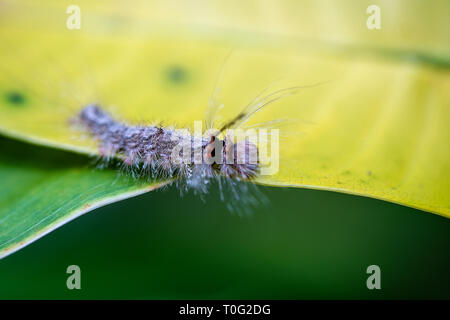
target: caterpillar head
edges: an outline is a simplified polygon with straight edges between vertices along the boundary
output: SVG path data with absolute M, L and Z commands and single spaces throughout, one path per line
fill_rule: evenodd
M 259 166 L 258 149 L 256 145 L 246 139 L 235 143 L 229 135 L 223 140 L 222 140 L 215 136 L 211 136 L 209 143 L 204 147 L 205 161 L 219 174 L 227 177 L 247 180 L 255 177 L 258 173 Z

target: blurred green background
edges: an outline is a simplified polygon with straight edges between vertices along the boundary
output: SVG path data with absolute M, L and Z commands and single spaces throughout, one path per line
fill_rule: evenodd
M 218 201 L 217 188 L 213 188 L 205 203 L 191 193 L 181 198 L 175 186 L 163 191 L 156 191 L 95 210 L 67 224 L 34 243 L 0 261 L 0 299 L 31 299 L 143 299 L 267 299 L 360 298 L 364 299 L 395 298 L 450 298 L 450 274 L 448 270 L 450 242 L 450 220 L 436 215 L 378 200 L 324 191 L 267 187 L 260 188 L 270 200 L 270 205 L 256 210 L 252 216 L 241 217 L 226 210 L 224 203 Z M 70 157 L 76 162 L 90 163 L 90 159 L 60 151 L 40 148 L 12 141 L 28 154 L 45 153 L 38 161 L 48 161 L 52 158 Z M 81 267 L 81 290 L 67 290 L 66 285 L 66 268 L 73 263 Z M 366 268 L 373 263 L 381 267 L 381 290 L 367 290 L 366 285 Z

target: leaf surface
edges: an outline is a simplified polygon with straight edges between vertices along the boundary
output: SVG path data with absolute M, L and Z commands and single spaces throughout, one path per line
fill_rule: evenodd
M 235 115 L 266 86 L 281 77 L 282 81 L 273 85 L 274 89 L 295 85 L 325 84 L 302 90 L 299 94 L 279 101 L 253 117 L 250 124 L 286 118 L 298 120 L 292 134 L 281 129 L 279 172 L 275 175 L 259 177 L 258 182 L 266 185 L 308 187 L 345 192 L 383 199 L 450 217 L 450 154 L 448 150 L 450 110 L 450 58 L 448 2 L 399 1 L 397 5 L 381 0 L 383 23 L 380 32 L 366 29 L 366 5 L 349 1 L 338 4 L 329 1 L 281 2 L 271 6 L 239 2 L 240 14 L 235 13 L 236 3 L 224 4 L 212 2 L 204 6 L 200 17 L 196 10 L 200 4 L 194 2 L 188 7 L 176 2 L 173 6 L 142 2 L 126 10 L 119 2 L 108 6 L 103 2 L 80 2 L 83 17 L 81 30 L 66 30 L 65 6 L 53 0 L 40 7 L 28 1 L 20 2 L 5 1 L 1 27 L 1 58 L 3 71 L 0 76 L 0 133 L 28 141 L 85 153 L 97 153 L 96 143 L 69 127 L 70 119 L 87 103 L 98 102 L 120 119 L 133 123 L 160 123 L 192 128 L 194 120 L 203 120 L 207 104 L 230 47 L 236 49 L 225 66 L 220 88 L 220 102 L 224 104 L 222 120 Z M 263 6 L 268 12 L 256 11 Z
M 98 207 L 143 193 L 159 187 L 164 183 L 152 182 L 146 183 L 132 180 L 124 176 L 119 176 L 113 170 L 98 170 L 92 169 L 85 157 L 63 152 L 16 142 L 0 137 L 0 148 L 6 152 L 0 152 L 0 259 L 18 250 L 73 219 Z

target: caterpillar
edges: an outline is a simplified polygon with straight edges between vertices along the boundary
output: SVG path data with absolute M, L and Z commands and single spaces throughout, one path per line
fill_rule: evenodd
M 236 190 L 236 181 L 251 182 L 261 174 L 260 152 L 257 145 L 248 137 L 240 141 L 236 141 L 236 137 L 231 133 L 234 129 L 243 128 L 251 116 L 273 102 L 281 98 L 294 93 L 301 87 L 291 87 L 276 91 L 261 97 L 264 91 L 254 99 L 237 115 L 223 125 L 218 130 L 214 129 L 214 118 L 219 104 L 212 103 L 207 111 L 206 125 L 210 133 L 202 136 L 193 135 L 187 130 L 180 134 L 176 129 L 159 126 L 132 125 L 116 119 L 99 105 L 95 104 L 90 104 L 81 109 L 77 117 L 77 122 L 92 136 L 99 142 L 99 152 L 103 160 L 118 159 L 124 167 L 133 171 L 144 177 L 174 179 L 182 191 L 192 189 L 201 194 L 207 194 L 208 186 L 212 180 L 227 181 L 233 188 L 232 192 L 235 202 L 239 201 L 248 189 L 246 185 L 239 185 L 242 190 Z
M 201 190 L 207 180 L 217 176 L 247 180 L 254 178 L 258 173 L 257 146 L 247 140 L 235 144 L 229 136 L 222 140 L 215 135 L 211 136 L 209 140 L 201 137 L 189 136 L 177 134 L 174 129 L 166 128 L 159 126 L 137 126 L 125 124 L 114 119 L 98 105 L 88 105 L 81 110 L 78 117 L 81 123 L 100 143 L 101 154 L 106 158 L 117 157 L 122 159 L 124 165 L 139 168 L 153 176 L 168 178 L 186 179 L 189 186 L 194 187 Z M 186 161 L 182 161 L 179 153 L 174 152 L 176 147 L 185 144 L 187 139 L 188 145 L 188 154 L 182 156 Z M 202 155 L 203 161 L 195 161 L 195 152 Z M 237 154 L 240 149 L 245 150 L 242 156 Z M 256 155 L 256 161 L 251 161 L 252 155 Z

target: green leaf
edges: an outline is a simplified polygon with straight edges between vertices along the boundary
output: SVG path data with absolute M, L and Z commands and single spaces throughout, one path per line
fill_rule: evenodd
M 155 182 L 146 183 L 132 180 L 123 176 L 118 176 L 114 170 L 99 170 L 93 169 L 86 157 L 12 141 L 8 139 L 0 138 L 0 168 L 0 258 L 4 257 L 25 246 L 73 219 L 100 206 L 153 190 L 163 184 Z

